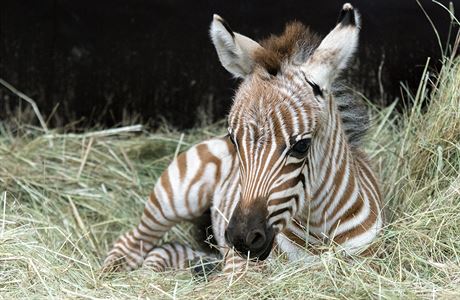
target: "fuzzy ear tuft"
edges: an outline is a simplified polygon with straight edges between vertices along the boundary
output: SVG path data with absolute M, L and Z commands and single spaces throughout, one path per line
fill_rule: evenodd
M 257 50 L 262 48 L 257 42 L 243 35 L 233 32 L 227 22 L 218 15 L 214 14 L 210 29 L 210 35 L 217 52 L 220 61 L 224 68 L 226 69 L 236 77 L 244 78 L 252 72 L 255 65 L 254 58 L 254 54 Z
M 360 28 L 360 16 L 356 9 L 355 10 L 351 4 L 345 3 L 340 13 L 337 25 L 322 41 L 319 46 L 303 66 L 304 71 L 312 78 L 312 80 L 323 88 L 329 88 L 336 77 L 347 65 L 357 48 Z

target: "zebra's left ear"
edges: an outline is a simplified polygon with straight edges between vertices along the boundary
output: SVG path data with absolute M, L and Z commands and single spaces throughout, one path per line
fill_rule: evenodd
M 230 27 L 224 19 L 215 14 L 210 28 L 210 35 L 217 52 L 220 61 L 224 68 L 226 69 L 236 77 L 244 78 L 252 72 L 255 65 L 254 56 L 255 52 L 263 48 L 257 43 L 257 42 L 243 35 L 232 31 Z
M 340 71 L 344 69 L 357 48 L 360 26 L 360 16 L 356 9 L 355 10 L 351 4 L 345 3 L 339 17 L 338 23 L 334 29 L 324 38 L 318 47 L 303 66 L 304 71 L 317 84 L 322 88 L 328 89 Z

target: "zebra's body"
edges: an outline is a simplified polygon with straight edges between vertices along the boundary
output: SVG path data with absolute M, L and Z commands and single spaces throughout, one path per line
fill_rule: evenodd
M 346 4 L 343 9 L 339 25 L 319 44 L 305 27 L 297 23 L 289 25 L 282 36 L 272 38 L 259 44 L 230 30 L 227 24 L 220 17 L 215 16 L 210 32 L 222 63 L 233 75 L 245 78 L 237 93 L 229 117 L 229 135 L 200 143 L 178 156 L 162 174 L 147 202 L 139 225 L 116 241 L 104 264 L 106 268 L 116 266 L 132 270 L 144 264 L 158 270 L 184 268 L 186 261 L 205 254 L 178 244 L 157 246 L 164 233 L 181 221 L 194 219 L 210 209 L 214 236 L 222 255 L 226 258 L 224 271 L 238 269 L 245 263 L 245 259 L 235 254 L 235 250 L 243 257 L 266 259 L 274 246 L 286 252 L 291 259 L 305 255 L 305 247 L 311 247 L 313 253 L 316 245 L 332 241 L 350 253 L 362 251 L 372 242 L 383 226 L 381 199 L 378 184 L 364 153 L 359 150 L 359 141 L 367 127 L 367 114 L 347 94 L 336 90 L 337 99 L 328 92 L 338 72 L 344 68 L 356 45 L 359 28 L 359 17 L 351 5 Z

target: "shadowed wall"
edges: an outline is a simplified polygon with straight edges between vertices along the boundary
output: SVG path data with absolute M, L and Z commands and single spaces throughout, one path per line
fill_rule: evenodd
M 302 0 L 280 1 L 221 1 L 149 0 L 126 1 L 2 0 L 0 15 L 0 77 L 9 82 L 35 100 L 44 114 L 49 115 L 56 107 L 56 115 L 51 120 L 51 127 L 82 119 L 79 126 L 89 126 L 99 123 L 105 126 L 112 126 L 136 115 L 141 117 L 136 121 L 149 122 L 155 126 L 164 120 L 182 129 L 201 124 L 202 118 L 212 121 L 224 117 L 231 103 L 231 97 L 237 83 L 220 65 L 208 35 L 208 29 L 213 13 L 218 13 L 228 21 L 234 30 L 256 39 L 265 38 L 268 34 L 282 32 L 285 22 L 295 19 L 302 21 L 323 35 L 333 28 L 343 1 L 310 1 Z M 361 0 L 351 2 L 362 12 L 363 26 L 358 57 L 348 72 L 355 87 L 376 103 L 385 105 L 400 97 L 400 82 L 404 82 L 415 91 L 427 58 L 431 57 L 431 69 L 438 69 L 441 51 L 430 23 L 415 0 L 395 0 L 375 1 Z M 427 0 L 420 2 L 433 19 L 445 46 L 450 22 L 449 14 L 438 5 Z M 5 118 L 18 102 L 17 98 L 0 86 L 0 117 Z M 460 1 L 454 1 L 455 6 L 460 10 Z M 439 1 L 447 5 L 448 1 Z

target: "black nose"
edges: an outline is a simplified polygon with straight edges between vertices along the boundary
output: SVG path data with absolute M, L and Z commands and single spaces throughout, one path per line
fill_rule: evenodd
M 257 229 L 250 230 L 246 236 L 245 242 L 249 249 L 258 249 L 262 248 L 265 244 L 266 240 L 266 235 L 264 231 L 264 230 L 256 228 Z
M 258 210 L 254 209 L 247 211 L 242 211 L 240 207 L 237 206 L 230 220 L 225 232 L 225 239 L 228 245 L 235 248 L 240 255 L 261 260 L 265 259 L 270 253 L 274 240 L 275 234 L 274 230 L 271 226 L 267 226 L 266 213 L 265 211 L 260 209 Z

